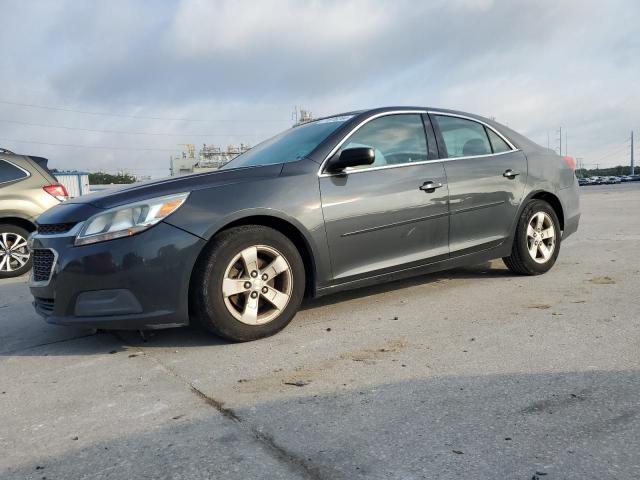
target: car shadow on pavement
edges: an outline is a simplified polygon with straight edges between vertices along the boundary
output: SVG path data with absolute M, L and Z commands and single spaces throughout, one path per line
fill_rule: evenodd
M 98 331 L 71 329 L 64 327 L 52 327 L 43 323 L 43 328 L 51 329 L 50 333 L 41 335 L 37 342 L 4 351 L 0 348 L 0 356 L 56 356 L 113 353 L 145 347 L 176 348 L 207 346 L 213 347 L 233 343 L 215 336 L 198 325 L 163 330 L 131 331 Z M 497 278 L 513 275 L 500 263 L 487 262 L 477 265 L 413 277 L 405 279 L 328 295 L 317 299 L 308 299 L 303 302 L 301 311 L 316 309 L 350 300 L 382 294 L 422 285 L 426 285 L 446 280 L 484 278 Z M 28 331 L 38 330 L 38 325 L 30 324 Z M 34 315 L 30 322 L 43 322 L 40 318 Z
M 109 428 L 85 431 L 71 424 L 66 437 L 43 431 L 36 440 L 21 435 L 0 461 L 0 476 L 7 478 L 221 478 L 403 479 L 407 478 L 472 479 L 531 478 L 637 478 L 640 416 L 636 400 L 640 395 L 640 372 L 626 370 L 428 377 L 342 389 L 313 395 L 304 393 L 300 387 L 290 387 L 294 393 L 264 402 L 258 394 L 253 403 L 239 407 L 222 406 L 221 400 L 202 398 L 204 409 L 186 409 L 178 416 L 167 407 L 156 412 L 153 425 L 146 425 L 147 419 L 124 414 L 108 420 Z M 88 391 L 85 395 L 105 395 Z
M 446 280 L 464 279 L 485 278 L 502 278 L 514 275 L 500 262 L 484 262 L 484 263 L 433 273 L 425 274 L 400 280 L 344 291 L 314 299 L 308 299 L 303 303 L 302 310 L 320 307 L 334 304 L 349 300 L 387 293 L 412 287 L 429 284 Z

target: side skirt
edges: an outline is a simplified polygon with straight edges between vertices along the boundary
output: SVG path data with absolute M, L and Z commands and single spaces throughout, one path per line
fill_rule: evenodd
M 336 284 L 317 288 L 315 297 L 319 297 L 335 293 L 398 280 L 435 272 L 472 265 L 511 255 L 512 239 L 508 239 L 498 246 L 478 252 L 461 255 L 427 264 L 407 268 L 391 272 Z

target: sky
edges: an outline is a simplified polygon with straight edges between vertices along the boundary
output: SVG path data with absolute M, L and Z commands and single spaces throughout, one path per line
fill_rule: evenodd
M 640 2 L 636 0 L 503 0 L 328 0 L 324 1 L 286 0 L 222 1 L 218 0 L 132 1 L 0 0 L 0 146 L 16 152 L 48 157 L 53 168 L 115 172 L 122 169 L 137 175 L 164 176 L 169 174 L 169 157 L 184 149 L 181 144 L 255 144 L 291 126 L 293 108 L 302 106 L 318 117 L 351 110 L 394 105 L 407 105 L 452 108 L 492 117 L 547 147 L 558 148 L 558 129 L 562 127 L 568 154 L 581 159 L 588 169 L 629 163 L 630 130 L 640 137 Z

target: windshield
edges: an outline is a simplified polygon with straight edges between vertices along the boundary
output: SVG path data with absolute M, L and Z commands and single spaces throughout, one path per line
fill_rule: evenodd
M 353 116 L 337 116 L 315 121 L 291 128 L 259 144 L 231 161 L 221 168 L 225 169 L 292 162 L 306 156 L 335 130 Z

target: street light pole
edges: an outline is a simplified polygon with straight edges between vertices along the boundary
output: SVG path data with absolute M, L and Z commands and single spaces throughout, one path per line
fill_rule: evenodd
M 559 127 L 559 132 L 558 130 L 559 136 L 559 155 L 562 156 L 562 127 Z
M 631 137 L 630 156 L 630 175 L 634 175 L 635 174 L 634 169 L 635 171 L 634 158 L 634 133 L 632 129 L 631 133 Z

